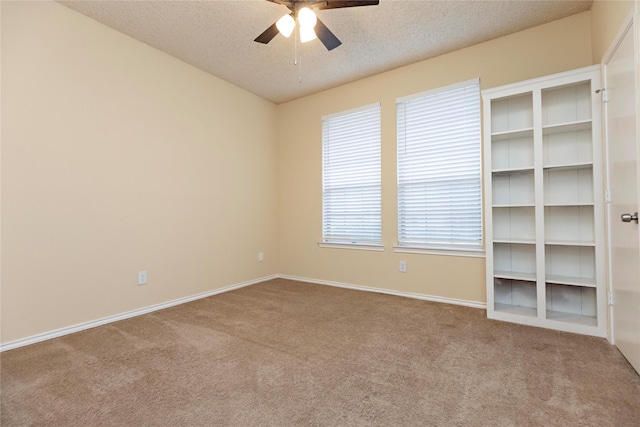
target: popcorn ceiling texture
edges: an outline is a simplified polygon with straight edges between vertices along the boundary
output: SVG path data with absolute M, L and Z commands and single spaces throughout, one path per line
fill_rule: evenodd
M 275 103 L 282 103 L 372 75 L 423 60 L 588 10 L 592 1 L 481 1 L 437 1 L 381 0 L 380 5 L 319 11 L 318 16 L 344 44 L 329 53 L 318 40 L 298 46 L 299 64 L 294 65 L 295 45 L 293 37 L 287 39 L 279 35 L 266 45 L 254 42 L 255 37 L 288 11 L 286 7 L 262 0 L 238 0 L 234 1 L 58 1 L 64 5 L 134 38 Z

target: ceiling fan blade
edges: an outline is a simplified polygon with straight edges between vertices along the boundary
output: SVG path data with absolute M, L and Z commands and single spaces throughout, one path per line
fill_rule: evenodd
M 329 0 L 321 3 L 320 2 L 317 6 L 313 5 L 318 9 L 333 9 L 350 7 L 367 6 L 378 5 L 380 0 L 337 0 L 333 1 Z
M 265 44 L 269 43 L 279 32 L 277 28 L 276 23 L 274 23 L 255 39 L 254 41 L 257 42 Z
M 341 42 L 329 29 L 320 19 L 317 19 L 315 30 L 317 36 L 326 48 L 330 51 L 342 44 Z

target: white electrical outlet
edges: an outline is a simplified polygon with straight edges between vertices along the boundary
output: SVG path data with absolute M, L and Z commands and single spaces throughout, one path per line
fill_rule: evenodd
M 146 270 L 144 271 L 139 271 L 138 274 L 138 285 L 146 285 L 148 282 L 148 274 Z
M 400 261 L 399 266 L 399 271 L 405 273 L 407 272 L 407 265 L 406 261 Z
M 263 252 L 259 252 L 258 256 L 258 260 L 259 262 L 263 262 L 264 260 L 264 254 Z

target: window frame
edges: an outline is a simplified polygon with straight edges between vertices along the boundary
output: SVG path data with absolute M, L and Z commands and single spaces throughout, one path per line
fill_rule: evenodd
M 322 116 L 322 151 L 321 155 L 322 161 L 322 237 L 318 244 L 322 248 L 353 249 L 372 251 L 384 251 L 382 235 L 382 160 L 382 110 L 380 101 L 351 109 L 338 112 Z M 326 165 L 326 151 L 328 142 L 325 138 L 327 132 L 325 125 L 330 120 L 364 112 L 369 110 L 374 110 L 377 117 L 377 165 L 372 165 L 377 167 L 377 184 L 377 198 L 378 204 L 377 211 L 379 227 L 377 233 L 379 240 L 373 240 L 357 238 L 353 235 L 342 238 L 328 235 L 326 233 L 327 226 L 326 185 L 327 172 Z M 359 154 L 364 157 L 367 154 L 364 152 Z M 368 183 L 364 185 L 372 185 Z
M 402 97 L 396 99 L 396 150 L 396 174 L 397 230 L 397 243 L 394 247 L 394 252 L 405 253 L 421 253 L 473 257 L 484 257 L 484 224 L 483 207 L 482 140 L 482 111 L 480 81 L 479 77 L 465 81 Z M 403 240 L 401 234 L 401 223 L 402 219 L 401 210 L 401 161 L 400 154 L 401 144 L 407 140 L 400 135 L 401 129 L 401 120 L 405 117 L 400 115 L 401 109 L 401 104 L 414 100 L 426 98 L 471 86 L 475 86 L 474 90 L 477 90 L 477 105 L 473 105 L 478 111 L 474 141 L 477 140 L 477 165 L 472 170 L 477 171 L 478 183 L 478 194 L 477 211 L 479 218 L 477 232 L 479 239 L 476 244 L 468 243 L 457 243 L 451 240 L 447 242 L 435 242 L 408 240 Z

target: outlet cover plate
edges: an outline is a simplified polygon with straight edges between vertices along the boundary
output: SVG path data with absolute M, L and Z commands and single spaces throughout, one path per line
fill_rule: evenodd
M 138 285 L 146 285 L 148 282 L 148 274 L 146 270 L 144 271 L 139 271 L 138 274 Z
M 399 271 L 405 273 L 407 272 L 407 265 L 406 261 L 400 261 L 399 266 Z

